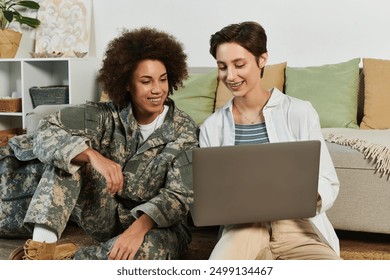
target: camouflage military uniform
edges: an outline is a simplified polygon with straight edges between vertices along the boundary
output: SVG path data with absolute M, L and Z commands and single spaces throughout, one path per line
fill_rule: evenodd
M 192 201 L 192 179 L 191 150 L 198 145 L 197 138 L 198 127 L 186 114 L 176 108 L 169 98 L 166 103 L 170 107 L 163 124 L 143 144 L 139 140 L 139 130 L 130 106 L 118 112 L 112 103 L 89 103 L 85 105 L 65 107 L 58 113 L 48 116 L 41 121 L 37 132 L 34 136 L 28 135 L 13 137 L 8 147 L 0 151 L 1 198 L 0 213 L 1 236 L 11 236 L 17 229 L 21 235 L 31 233 L 29 225 L 37 223 L 46 225 L 54 229 L 61 235 L 71 214 L 80 226 L 97 241 L 102 242 L 100 246 L 83 248 L 77 253 L 76 258 L 106 259 L 108 252 L 117 236 L 133 222 L 142 213 L 148 214 L 157 225 L 147 234 L 135 258 L 153 259 L 178 258 L 186 249 L 191 237 L 186 221 L 189 210 L 188 206 Z M 85 150 L 89 145 L 106 157 L 122 165 L 124 178 L 124 189 L 114 197 L 108 194 L 104 177 L 87 164 L 80 166 L 70 163 L 73 157 Z M 29 208 L 23 218 L 26 204 Z M 12 207 L 18 207 L 23 210 L 18 210 Z

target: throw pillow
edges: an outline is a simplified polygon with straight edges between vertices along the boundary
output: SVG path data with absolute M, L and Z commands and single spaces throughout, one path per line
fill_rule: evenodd
M 363 68 L 365 88 L 364 93 L 364 114 L 363 119 L 360 125 L 360 128 L 367 129 L 389 129 L 390 127 L 390 60 L 363 58 Z
M 217 84 L 217 71 L 216 69 L 210 72 L 199 74 L 190 74 L 190 77 L 184 83 L 184 87 L 176 91 L 170 96 L 175 102 L 178 108 L 182 110 L 188 114 L 194 119 L 196 123 L 200 125 L 209 115 L 213 113 L 215 99 L 215 95 Z
M 356 58 L 343 63 L 306 67 L 286 67 L 286 77 L 285 94 L 311 102 L 319 115 L 321 127 L 335 127 L 358 128 L 357 121 L 358 88 L 359 84 L 359 66 L 360 58 Z
M 287 64 L 288 63 L 284 62 L 282 63 L 270 65 L 266 65 L 263 76 L 262 80 L 263 88 L 268 90 L 274 87 L 278 88 L 281 91 L 283 91 L 284 82 L 285 70 Z M 215 110 L 219 109 L 221 107 L 233 97 L 233 96 L 229 89 L 224 85 L 222 81 L 219 81 L 216 95 Z

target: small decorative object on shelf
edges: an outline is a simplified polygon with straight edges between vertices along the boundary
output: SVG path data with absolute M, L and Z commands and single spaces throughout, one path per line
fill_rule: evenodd
M 85 52 L 73 51 L 77 58 L 82 58 L 86 56 L 88 52 Z
M 30 95 L 32 102 L 33 108 L 34 108 L 40 105 L 57 104 L 69 104 L 69 101 L 68 86 L 64 85 L 59 85 L 61 86 L 52 86 L 36 87 L 32 87 L 29 89 Z
M 22 99 L 20 98 L 2 97 L 0 99 L 0 112 L 21 112 L 22 110 Z
M 34 58 L 53 58 L 62 57 L 63 55 L 63 53 L 61 52 L 30 52 L 31 57 Z

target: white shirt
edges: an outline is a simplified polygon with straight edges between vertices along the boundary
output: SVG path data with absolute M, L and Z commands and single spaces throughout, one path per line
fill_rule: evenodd
M 286 95 L 274 88 L 270 97 L 263 109 L 263 113 L 270 142 L 281 142 L 305 140 L 321 140 L 321 150 L 319 180 L 319 184 L 318 191 L 321 197 L 321 206 L 317 211 L 317 215 L 309 219 L 322 240 L 327 243 L 339 254 L 339 241 L 334 229 L 326 215 L 325 211 L 331 208 L 338 194 L 340 185 L 335 169 L 321 131 L 318 114 L 313 107 L 310 102 L 297 99 Z M 213 114 L 207 118 L 200 128 L 199 142 L 201 147 L 234 145 L 235 141 L 235 133 L 232 109 L 233 99 L 226 104 Z
M 140 141 L 141 143 L 145 141 L 155 130 L 163 124 L 164 120 L 169 108 L 168 106 L 164 105 L 164 109 L 163 110 L 151 123 L 143 125 L 139 124 L 138 124 L 140 131 Z

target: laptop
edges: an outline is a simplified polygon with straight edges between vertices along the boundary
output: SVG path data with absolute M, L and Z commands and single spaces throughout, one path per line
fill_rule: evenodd
M 231 224 L 239 224 L 287 219 L 306 218 L 315 216 L 316 212 L 320 153 L 321 142 L 317 140 L 304 141 L 213 147 L 196 148 L 192 151 L 193 161 L 193 180 L 194 202 L 191 206 L 191 215 L 195 226 L 209 226 Z

